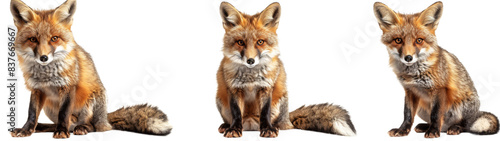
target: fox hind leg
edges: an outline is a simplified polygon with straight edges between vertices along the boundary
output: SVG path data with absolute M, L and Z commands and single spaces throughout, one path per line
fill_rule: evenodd
M 458 125 L 453 125 L 449 127 L 447 131 L 447 134 L 450 135 L 458 135 L 462 132 L 464 128 L 462 126 Z
M 95 131 L 94 127 L 90 124 L 82 124 L 75 126 L 75 127 L 73 131 L 73 134 L 76 135 L 85 135 L 89 133 L 90 132 L 91 132 Z
M 109 122 L 108 118 L 108 114 L 107 110 L 106 101 L 105 91 L 103 90 L 95 94 L 96 98 L 95 97 L 95 102 L 93 105 L 93 107 L 89 107 L 89 110 L 92 110 L 92 118 L 89 118 L 91 124 L 94 129 L 94 131 L 98 132 L 107 131 L 112 129 L 112 127 Z

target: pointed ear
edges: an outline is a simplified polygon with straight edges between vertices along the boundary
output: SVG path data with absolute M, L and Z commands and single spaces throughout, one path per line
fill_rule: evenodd
M 12 15 L 14 19 L 14 22 L 15 24 L 18 28 L 27 23 L 33 20 L 34 20 L 36 14 L 35 14 L 33 10 L 20 0 L 11 0 L 11 4 L 10 7 Z
M 394 11 L 384 4 L 380 2 L 375 2 L 374 7 L 374 13 L 378 21 L 379 25 L 382 30 L 387 30 L 392 26 L 397 24 L 399 20 L 399 19 L 397 15 Z
M 264 27 L 273 28 L 277 28 L 279 23 L 280 18 L 281 10 L 280 4 L 277 2 L 275 2 L 271 4 L 262 11 L 259 16 L 259 22 L 261 22 Z
M 222 2 L 220 6 L 220 13 L 221 17 L 223 20 L 223 25 L 226 30 L 232 28 L 237 25 L 241 24 L 242 18 L 242 16 L 240 12 L 233 6 L 229 3 L 227 2 Z
M 72 23 L 73 18 L 72 18 L 75 12 L 76 8 L 76 0 L 67 0 L 67 1 L 63 3 L 63 4 L 56 8 L 54 13 L 53 16 L 57 21 L 64 24 L 71 25 Z
M 417 21 L 421 24 L 425 26 L 431 30 L 435 30 L 436 29 L 439 22 L 439 20 L 442 14 L 443 9 L 443 5 L 442 2 L 438 1 L 439 2 L 436 2 L 423 11 L 421 13 Z

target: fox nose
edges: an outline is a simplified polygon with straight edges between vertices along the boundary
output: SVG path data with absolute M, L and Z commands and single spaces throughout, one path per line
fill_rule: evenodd
M 45 62 L 48 60 L 48 56 L 44 55 L 43 55 L 40 57 L 40 61 Z
M 408 55 L 404 57 L 404 60 L 408 62 L 411 62 L 413 58 L 411 55 Z
M 247 60 L 247 62 L 250 66 L 251 65 L 255 63 L 255 60 L 252 58 L 251 58 Z

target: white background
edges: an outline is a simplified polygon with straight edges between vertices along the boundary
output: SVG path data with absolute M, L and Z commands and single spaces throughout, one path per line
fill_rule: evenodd
M 100 77 L 107 90 L 109 113 L 123 106 L 146 103 L 157 106 L 166 113 L 174 127 L 171 134 L 167 136 L 153 136 L 115 130 L 81 136 L 71 135 L 70 140 L 102 141 L 107 140 L 228 140 L 216 131 L 222 121 L 215 105 L 216 79 L 216 72 L 223 56 L 221 50 L 224 31 L 219 13 L 220 0 L 189 0 L 166 1 L 140 0 L 132 1 L 108 0 L 79 0 L 72 29 L 76 42 L 92 55 Z M 388 55 L 385 47 L 380 41 L 381 31 L 378 27 L 372 8 L 374 1 L 369 0 L 347 1 L 288 0 L 280 2 L 282 9 L 280 25 L 277 31 L 281 52 L 281 58 L 285 65 L 288 78 L 289 102 L 290 112 L 304 104 L 314 104 L 327 102 L 341 105 L 349 111 L 358 134 L 355 138 L 300 130 L 280 131 L 279 137 L 274 139 L 266 139 L 258 137 L 258 132 L 244 131 L 243 137 L 235 140 L 424 140 L 424 134 L 412 131 L 408 137 L 390 138 L 387 133 L 391 128 L 399 127 L 403 119 L 403 106 L 404 92 L 388 64 Z M 500 49 L 498 42 L 500 38 L 499 1 L 466 0 L 444 1 L 444 12 L 436 33 L 439 45 L 456 55 L 465 66 L 474 81 L 481 98 L 481 110 L 488 111 L 500 116 L 500 69 L 498 53 Z M 404 0 L 383 0 L 390 8 L 403 13 L 414 13 L 422 11 L 436 1 Z M 272 2 L 267 0 L 239 1 L 230 1 L 240 11 L 251 14 L 259 12 Z M 30 93 L 20 84 L 18 94 L 18 127 L 22 126 L 26 120 Z M 11 138 L 5 123 L 0 125 L 2 140 L 52 140 L 52 133 L 35 133 L 30 137 L 18 139 Z M 0 12 L 1 16 L 2 38 L 6 38 L 7 25 L 14 25 L 7 0 L 2 0 Z M 442 132 L 440 140 L 498 140 L 500 135 L 480 136 L 464 133 L 458 136 L 449 136 Z M 26 0 L 27 5 L 37 9 L 48 9 L 57 7 L 64 0 Z M 159 77 L 154 77 L 147 70 L 158 70 L 163 74 Z M 7 113 L 7 102 L 0 105 L 0 113 Z M 51 122 L 45 115 L 41 114 L 39 122 Z M 2 101 L 8 98 L 4 85 L 2 92 Z M 5 59 L 6 51 L 4 47 L 0 57 Z M 5 75 L 5 61 L 1 69 Z M 414 125 L 423 121 L 417 118 Z M 0 120 L 7 121 L 5 114 Z M 1 41 L 6 48 L 5 39 Z

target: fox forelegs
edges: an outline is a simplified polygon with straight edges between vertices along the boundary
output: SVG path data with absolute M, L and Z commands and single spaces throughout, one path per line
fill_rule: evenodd
M 45 101 L 45 96 L 41 91 L 35 90 L 37 91 L 32 91 L 31 94 L 30 103 L 28 113 L 28 117 L 27 121 L 22 128 L 17 128 L 12 131 L 11 134 L 12 137 L 25 137 L 29 136 L 36 131 L 35 130 L 35 129 L 37 125 L 38 117 Z
M 418 106 L 418 104 L 419 98 L 414 95 L 410 90 L 405 90 L 406 94 L 405 96 L 404 115 L 404 120 L 400 127 L 398 128 L 391 129 L 388 133 L 391 137 L 394 137 L 407 136 L 411 130 L 411 129 L 414 119 Z
M 232 117 L 232 122 L 229 127 L 230 128 L 225 129 L 224 133 L 224 137 L 241 137 L 242 135 L 243 126 L 242 125 L 242 113 L 240 108 L 241 102 L 240 98 L 243 93 L 242 94 L 242 90 L 230 90 L 230 95 L 229 104 Z
M 271 124 L 271 116 L 272 94 L 272 89 L 264 88 L 260 90 L 259 91 L 261 98 L 261 104 L 260 123 L 260 136 L 263 137 L 271 137 L 273 138 L 278 136 L 279 129 L 275 127 Z

